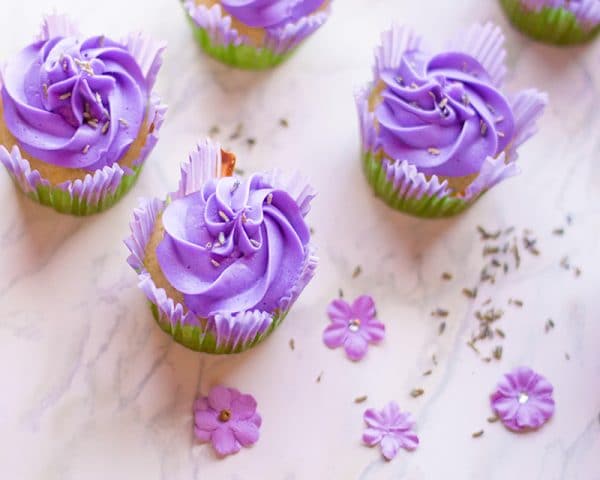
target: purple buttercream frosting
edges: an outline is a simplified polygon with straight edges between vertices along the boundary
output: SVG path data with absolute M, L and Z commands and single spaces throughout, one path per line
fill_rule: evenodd
M 114 164 L 125 154 L 139 133 L 144 120 L 149 99 L 149 83 L 136 59 L 125 45 L 100 36 L 83 39 L 77 36 L 56 36 L 38 41 L 22 50 L 7 66 L 3 74 L 2 100 L 4 105 L 4 121 L 24 152 L 44 162 L 66 168 L 80 168 L 92 171 Z
M 325 0 L 221 0 L 221 3 L 226 12 L 245 24 L 251 27 L 260 28 L 273 28 L 285 25 L 287 23 L 295 22 L 317 10 L 323 4 Z
M 495 157 L 507 147 L 513 137 L 514 121 L 509 101 L 499 90 L 486 70 L 477 59 L 467 53 L 450 51 L 432 56 L 427 56 L 418 50 L 403 52 L 398 68 L 380 71 L 380 79 L 385 86 L 382 92 L 382 102 L 374 112 L 379 124 L 381 145 L 390 158 L 406 160 L 426 175 L 462 176 L 479 172 L 486 157 Z
M 273 313 L 279 306 L 280 300 L 294 287 L 304 266 L 310 235 L 299 204 L 285 190 L 274 187 L 264 175 L 256 174 L 245 180 L 229 177 L 209 180 L 199 191 L 174 200 L 165 210 L 162 218 L 165 235 L 157 250 L 158 262 L 165 276 L 172 286 L 184 294 L 186 306 L 198 316 L 207 317 L 220 312 L 231 313 L 255 309 Z

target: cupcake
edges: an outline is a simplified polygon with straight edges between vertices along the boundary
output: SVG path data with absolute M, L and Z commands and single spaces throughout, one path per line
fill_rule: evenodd
M 374 81 L 356 94 L 362 145 L 362 162 L 367 179 L 377 195 L 393 208 L 421 217 L 441 217 L 453 215 L 463 211 L 497 183 L 519 172 L 516 163 L 518 147 L 536 132 L 536 122 L 547 102 L 546 95 L 535 90 L 526 90 L 509 97 L 500 91 L 506 71 L 505 64 L 504 38 L 499 28 L 489 24 L 474 26 L 465 31 L 438 53 L 432 53 L 424 48 L 421 37 L 407 28 L 395 26 L 382 34 L 382 43 L 375 51 Z
M 129 190 L 136 181 L 145 159 L 156 143 L 166 109 L 151 91 L 162 62 L 161 57 L 165 45 L 156 43 L 139 34 L 132 34 L 120 42 L 101 36 L 83 37 L 66 16 L 54 15 L 44 19 L 41 31 L 36 41 L 19 52 L 3 69 L 0 84 L 0 160 L 21 190 L 31 198 L 60 212 L 81 215 L 97 213 L 111 206 Z
M 328 18 L 331 0 L 185 0 L 184 5 L 196 37 L 204 51 L 215 58 L 227 64 L 242 68 L 253 69 L 265 69 L 276 65 L 288 58 L 300 43 L 319 28 Z
M 283 320 L 293 304 L 314 274 L 317 262 L 305 218 L 315 192 L 299 175 L 285 176 L 278 172 L 254 174 L 244 180 L 232 175 L 236 158 L 208 140 L 199 144 L 182 166 L 179 189 L 165 200 L 144 200 L 134 214 L 131 224 L 131 235 L 125 242 L 131 253 L 128 262 L 139 274 L 139 285 L 150 302 L 154 317 L 160 327 L 182 345 L 197 351 L 221 354 L 240 352 L 253 346 L 269 335 Z
M 591 39 L 600 32 L 600 0 L 499 0 L 512 24 L 521 31 L 535 39 L 545 42 L 562 45 L 582 43 Z

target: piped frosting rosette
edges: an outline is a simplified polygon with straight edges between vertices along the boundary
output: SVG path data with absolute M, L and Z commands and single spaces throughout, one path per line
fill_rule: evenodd
M 83 37 L 67 16 L 54 15 L 45 17 L 40 35 L 35 42 L 22 50 L 3 68 L 0 96 L 0 159 L 20 188 L 30 197 L 61 212 L 82 215 L 97 213 L 111 206 L 131 188 L 138 176 L 144 161 L 157 142 L 166 109 L 152 91 L 162 60 L 164 45 L 153 42 L 141 34 L 133 34 L 118 43 L 104 36 Z
M 518 147 L 536 132 L 536 122 L 548 101 L 546 95 L 535 90 L 525 90 L 509 98 L 500 90 L 506 72 L 503 34 L 497 26 L 475 25 L 451 42 L 439 53 L 432 53 L 423 47 L 422 38 L 408 28 L 396 26 L 382 34 L 382 43 L 375 51 L 374 81 L 356 94 L 362 145 L 362 159 L 366 177 L 378 196 L 395 209 L 423 217 L 442 217 L 459 213 L 496 184 L 519 172 L 516 163 Z
M 150 302 L 155 319 L 163 330 L 184 346 L 197 351 L 224 354 L 246 350 L 261 341 L 279 325 L 314 274 L 317 262 L 305 219 L 315 192 L 300 175 L 286 176 L 279 172 L 254 174 L 244 179 L 232 176 L 234 155 L 222 151 L 218 145 L 207 140 L 201 142 L 182 166 L 179 189 L 163 201 L 156 199 L 142 201 L 131 222 L 131 235 L 125 242 L 131 253 L 128 262 L 139 274 L 139 285 Z
M 585 42 L 590 40 L 600 32 L 600 0 L 499 0 L 512 24 L 522 32 L 540 41 L 562 45 L 576 44 Z
M 241 68 L 262 69 L 274 66 L 285 60 L 297 48 L 299 44 L 324 24 L 328 17 L 331 0 L 184 0 L 183 4 L 193 28 L 196 38 L 205 52 L 224 63 Z

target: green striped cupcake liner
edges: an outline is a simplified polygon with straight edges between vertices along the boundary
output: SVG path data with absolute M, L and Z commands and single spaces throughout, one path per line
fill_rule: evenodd
M 289 311 L 275 314 L 271 324 L 264 332 L 255 334 L 252 338 L 246 339 L 243 341 L 236 341 L 234 336 L 220 345 L 213 329 L 204 329 L 200 326 L 183 324 L 180 322 L 172 325 L 168 318 L 160 312 L 156 304 L 150 302 L 150 307 L 154 318 L 160 329 L 171 337 L 178 343 L 185 347 L 194 351 L 212 354 L 222 355 L 240 353 L 252 348 L 267 338 L 283 321 Z
M 563 8 L 544 7 L 539 11 L 530 11 L 524 8 L 520 0 L 499 0 L 512 24 L 523 33 L 539 41 L 559 45 L 572 45 L 588 42 L 600 32 L 600 24 L 592 29 L 585 29 L 573 13 Z
M 192 18 L 188 16 L 188 19 L 193 29 L 195 38 L 203 50 L 210 56 L 224 63 L 238 68 L 252 70 L 262 70 L 271 68 L 280 64 L 289 58 L 295 52 L 295 48 L 279 55 L 266 47 L 258 48 L 243 44 L 237 45 L 232 44 L 224 45 L 213 42 L 208 32 L 196 24 Z
M 476 199 L 466 201 L 462 199 L 449 196 L 429 195 L 416 196 L 412 190 L 395 185 L 393 181 L 389 179 L 380 158 L 371 152 L 363 152 L 362 156 L 363 170 L 367 180 L 377 197 L 381 198 L 387 205 L 396 210 L 415 216 L 423 218 L 441 218 L 454 216 L 466 210 Z
M 31 199 L 41 204 L 52 208 L 58 212 L 78 216 L 85 216 L 99 213 L 108 209 L 120 200 L 125 194 L 129 192 L 136 182 L 142 169 L 142 164 L 133 168 L 133 173 L 128 175 L 124 175 L 115 191 L 100 198 L 95 202 L 91 202 L 87 201 L 79 195 L 73 194 L 59 187 L 50 185 L 38 185 L 35 190 L 27 192 L 27 196 Z

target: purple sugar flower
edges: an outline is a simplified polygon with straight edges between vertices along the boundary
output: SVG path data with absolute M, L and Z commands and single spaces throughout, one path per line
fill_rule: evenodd
M 202 442 L 211 442 L 218 455 L 223 456 L 236 453 L 243 447 L 248 447 L 257 442 L 259 438 L 259 428 L 261 424 L 261 417 L 256 411 L 257 405 L 256 401 L 251 395 L 241 394 L 238 390 L 221 386 L 216 386 L 209 393 L 207 397 L 201 397 L 196 400 L 194 407 L 195 436 Z
M 498 385 L 496 390 L 491 396 L 491 407 L 506 427 L 517 432 L 537 429 L 547 422 L 553 415 L 555 408 L 555 403 L 553 397 L 553 386 L 542 376 L 527 367 L 519 367 L 505 375 Z
M 392 460 L 396 455 L 399 449 L 414 450 L 419 444 L 419 438 L 413 430 L 415 423 L 410 413 L 402 412 L 397 403 L 392 401 L 390 402 L 380 411 L 373 409 L 367 409 L 364 413 L 363 417 L 367 427 L 363 434 L 362 439 L 365 444 L 372 447 L 378 444 L 380 444 L 382 454 L 387 461 Z
M 382 340 L 385 334 L 385 326 L 376 319 L 376 309 L 372 297 L 363 294 L 355 300 L 352 305 L 341 299 L 337 299 L 331 302 L 327 309 L 327 313 L 331 321 L 324 331 L 323 340 L 326 346 L 333 349 L 343 346 L 348 357 L 355 362 L 365 357 L 369 343 L 376 343 Z

